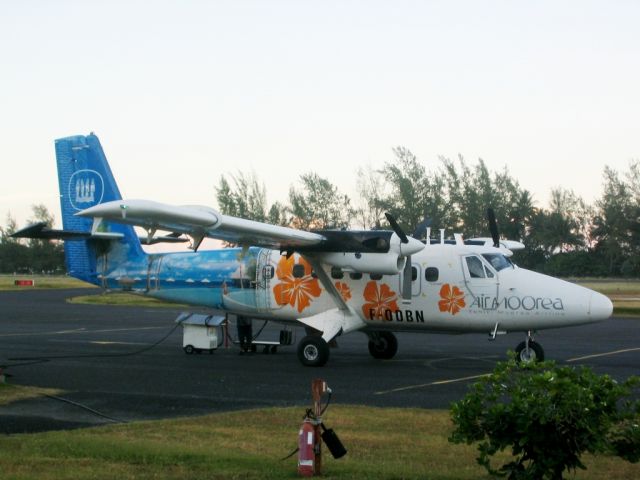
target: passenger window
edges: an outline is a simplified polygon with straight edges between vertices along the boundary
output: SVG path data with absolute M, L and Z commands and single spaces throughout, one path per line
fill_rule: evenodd
M 482 262 L 479 257 L 473 256 L 469 256 L 465 258 L 469 272 L 471 278 L 485 278 L 485 273 L 484 268 Z
M 493 272 L 487 267 L 485 265 L 485 270 L 487 278 L 493 278 L 494 276 Z
M 331 277 L 334 279 L 342 279 L 344 276 L 344 274 L 340 267 L 333 266 L 331 269 Z
M 416 267 L 414 266 L 412 266 L 412 281 L 416 281 L 418 276 L 418 271 Z
M 384 277 L 383 276 L 382 274 L 372 273 L 370 275 L 370 279 L 373 280 L 380 280 Z
M 364 275 L 360 272 L 353 272 L 349 273 L 349 275 L 352 280 L 360 280 L 363 276 Z
M 429 282 L 434 282 L 438 281 L 439 276 L 439 272 L 438 268 L 434 267 L 429 267 L 425 269 L 425 280 Z
M 304 265 L 300 264 L 296 264 L 293 266 L 292 273 L 294 278 L 300 278 L 304 277 L 305 273 L 305 269 Z

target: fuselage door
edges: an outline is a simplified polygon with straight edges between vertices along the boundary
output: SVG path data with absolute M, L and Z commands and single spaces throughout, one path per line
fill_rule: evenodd
M 411 296 L 415 297 L 420 295 L 422 286 L 422 269 L 420 265 L 414 264 L 411 267 L 412 270 L 411 275 Z M 401 271 L 398 277 L 398 291 L 401 292 L 403 291 L 404 272 Z
M 492 309 L 496 307 L 492 306 L 498 303 L 493 301 L 498 299 L 499 284 L 497 272 L 483 259 L 478 255 L 467 255 L 462 257 L 462 267 L 467 288 L 475 298 L 480 307 L 486 309 Z
M 259 311 L 268 311 L 271 307 L 271 281 L 275 275 L 275 267 L 271 262 L 271 249 L 260 249 L 257 259 L 256 272 L 256 305 Z
M 422 276 L 421 272 L 422 270 L 420 265 L 414 264 L 412 266 L 412 296 L 416 296 L 420 295 L 422 282 L 421 283 Z
M 165 256 L 160 254 L 158 255 L 151 255 L 149 258 L 149 262 L 147 276 L 147 290 L 158 290 L 160 287 L 160 273 L 162 262 Z

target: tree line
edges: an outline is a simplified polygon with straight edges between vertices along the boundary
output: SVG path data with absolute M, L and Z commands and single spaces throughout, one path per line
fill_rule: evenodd
M 393 158 L 377 170 L 369 166 L 357 168 L 356 201 L 342 192 L 329 180 L 313 172 L 301 174 L 299 184 L 290 187 L 287 204 L 279 202 L 268 204 L 265 184 L 252 173 L 239 173 L 221 177 L 215 189 L 218 206 L 222 213 L 249 219 L 305 229 L 389 228 L 383 213 L 388 211 L 397 218 L 403 229 L 418 238 L 424 238 L 427 225 L 436 232 L 440 229 L 463 234 L 465 238 L 489 236 L 486 208 L 494 208 L 502 237 L 523 241 L 526 249 L 515 254 L 514 260 L 523 267 L 558 276 L 640 276 L 640 161 L 630 161 L 628 170 L 620 172 L 605 166 L 603 173 L 603 194 L 590 205 L 572 191 L 559 187 L 552 190 L 548 208 L 536 206 L 530 191 L 522 187 L 506 168 L 500 171 L 491 171 L 481 159 L 472 166 L 461 156 L 454 160 L 440 156 L 438 167 L 430 170 L 406 147 L 393 148 Z
M 468 164 L 461 155 L 455 161 L 441 156 L 437 167 L 430 169 L 405 147 L 393 148 L 393 158 L 378 169 L 368 166 L 356 169 L 356 195 L 354 199 L 343 193 L 329 180 L 313 172 L 301 174 L 298 184 L 290 186 L 287 203 L 268 203 L 265 184 L 252 173 L 223 174 L 215 187 L 216 204 L 222 213 L 258 221 L 304 229 L 370 229 L 389 228 L 383 212 L 389 212 L 396 217 L 404 230 L 423 239 L 428 225 L 435 232 L 444 227 L 449 233 L 462 233 L 466 238 L 490 236 L 485 212 L 488 207 L 494 208 L 502 237 L 522 241 L 526 249 L 515 254 L 514 260 L 523 267 L 558 276 L 611 276 L 640 277 L 640 161 L 631 161 L 626 172 L 604 167 L 602 195 L 590 205 L 570 190 L 559 187 L 551 191 L 551 199 L 547 208 L 536 206 L 530 191 L 522 187 L 506 168 L 492 172 L 481 159 L 476 164 Z M 36 240 L 23 241 L 9 237 L 16 229 L 16 220 L 8 214 L 5 227 L 0 227 L 0 272 L 64 272 L 63 248 L 59 242 Z M 44 205 L 33 205 L 30 223 L 42 221 L 53 227 L 54 218 Z
M 17 231 L 18 227 L 16 220 L 8 212 L 5 226 L 0 228 L 0 273 L 61 274 L 65 273 L 64 255 L 62 242 L 33 239 L 27 240 L 12 238 L 11 235 Z M 49 227 L 53 227 L 55 219 L 44 204 L 32 205 L 32 217 L 28 220 L 29 224 L 43 222 Z

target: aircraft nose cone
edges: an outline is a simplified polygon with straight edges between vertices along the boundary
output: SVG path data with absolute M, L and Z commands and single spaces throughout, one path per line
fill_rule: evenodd
M 613 311 L 613 305 L 609 298 L 599 293 L 595 292 L 590 296 L 589 307 L 589 313 L 591 317 L 594 321 L 600 320 L 604 320 L 608 319 L 611 315 Z

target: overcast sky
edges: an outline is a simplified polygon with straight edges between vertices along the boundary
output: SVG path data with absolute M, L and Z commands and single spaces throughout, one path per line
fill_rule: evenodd
M 634 1 L 292 1 L 24 1 L 2 2 L 0 17 L 0 225 L 9 212 L 24 224 L 34 203 L 45 203 L 60 219 L 53 142 L 55 138 L 94 131 L 100 138 L 125 198 L 145 198 L 170 203 L 215 205 L 214 188 L 220 175 L 253 170 L 265 182 L 269 201 L 286 201 L 288 189 L 303 172 L 315 171 L 355 197 L 355 172 L 358 166 L 379 166 L 393 158 L 391 147 L 402 145 L 412 150 L 430 169 L 439 166 L 438 155 L 454 158 L 460 153 L 471 163 L 482 157 L 493 171 L 507 166 L 523 187 L 532 191 L 539 206 L 546 206 L 551 187 L 564 186 L 591 202 L 600 195 L 604 165 L 626 171 L 630 160 L 640 158 L 640 2 Z

